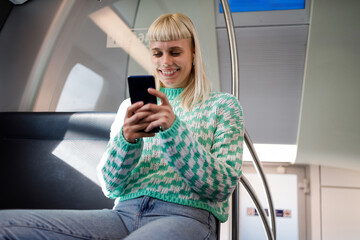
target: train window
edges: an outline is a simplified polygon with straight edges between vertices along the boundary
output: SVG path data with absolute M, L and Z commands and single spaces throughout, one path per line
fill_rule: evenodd
M 104 81 L 103 77 L 93 71 L 85 66 L 79 63 L 77 63 L 72 69 L 66 80 L 66 82 L 61 93 L 56 109 L 56 111 L 93 111 L 95 108 L 102 90 Z
M 305 7 L 305 0 L 254 0 L 250 1 L 246 0 L 232 0 L 234 1 L 229 1 L 229 5 L 232 12 L 240 12 L 261 11 L 282 10 L 304 9 Z M 220 8 L 220 12 L 222 13 L 223 11 L 221 5 Z
M 50 1 L 43 3 L 32 1 L 13 9 L 14 17 L 19 11 L 18 18 L 30 25 L 29 29 L 38 29 L 36 24 L 40 22 L 51 22 L 44 30 L 43 38 L 36 39 L 17 36 L 18 45 L 39 44 L 39 53 L 27 56 L 30 79 L 24 78 L 25 93 L 21 99 L 23 111 L 116 111 L 123 100 L 128 97 L 126 81 L 128 75 L 152 73 L 146 33 L 149 26 L 159 15 L 169 12 L 181 12 L 190 17 L 193 21 L 198 31 L 205 62 L 207 73 L 215 90 L 220 90 L 218 48 L 216 29 L 215 6 L 213 1 L 201 1 L 194 5 L 192 0 L 179 1 L 175 0 L 159 1 L 109 0 L 107 1 L 63 1 L 60 5 Z M 33 22 L 25 17 L 33 13 L 37 16 L 43 16 L 41 21 Z M 16 29 L 18 19 L 13 23 L 9 21 L 9 28 Z M 45 14 L 46 10 L 36 10 L 51 8 L 53 14 Z M 8 51 L 8 55 L 17 57 L 19 55 Z M 20 15 L 20 9 L 29 13 Z M 3 67 L 8 73 L 12 69 Z M 20 42 L 25 38 L 28 42 Z M 85 92 L 89 94 L 79 94 Z

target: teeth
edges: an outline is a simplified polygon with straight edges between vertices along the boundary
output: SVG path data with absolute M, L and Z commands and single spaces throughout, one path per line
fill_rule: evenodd
M 170 75 L 176 72 L 178 70 L 175 70 L 171 71 L 163 71 L 162 70 L 163 74 L 168 75 Z

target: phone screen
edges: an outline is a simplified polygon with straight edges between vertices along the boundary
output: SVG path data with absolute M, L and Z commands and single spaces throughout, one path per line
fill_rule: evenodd
M 154 88 L 155 90 L 155 80 L 153 76 L 149 75 L 135 75 L 133 76 L 129 76 L 128 79 L 129 92 L 132 104 L 139 101 L 143 101 L 144 103 L 145 104 L 150 103 L 157 104 L 157 98 L 154 96 L 148 93 L 147 89 L 150 88 Z
M 157 100 L 156 96 L 154 96 L 148 93 L 148 88 L 154 88 L 155 90 L 155 80 L 153 76 L 151 75 L 134 75 L 128 77 L 128 81 L 129 91 L 131 102 L 133 104 L 139 101 L 143 101 L 144 103 L 145 104 L 150 103 L 157 104 Z M 158 127 L 153 129 L 149 132 L 159 132 L 160 128 Z

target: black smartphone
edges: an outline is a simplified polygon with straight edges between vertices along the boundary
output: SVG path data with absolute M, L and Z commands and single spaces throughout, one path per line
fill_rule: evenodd
M 133 76 L 128 76 L 128 82 L 129 92 L 131 101 L 131 105 L 139 101 L 143 101 L 144 103 L 145 104 L 150 103 L 157 104 L 157 100 L 156 96 L 154 96 L 148 93 L 148 88 L 156 88 L 155 85 L 155 78 L 151 75 L 131 75 Z M 150 131 L 151 132 L 159 132 L 160 128 L 155 128 Z
M 148 93 L 148 88 L 154 88 L 155 90 L 155 80 L 153 76 L 151 75 L 134 75 L 128 77 L 128 81 L 129 91 L 131 102 L 132 104 L 142 100 L 145 104 L 150 103 L 157 104 L 157 98 L 154 96 Z

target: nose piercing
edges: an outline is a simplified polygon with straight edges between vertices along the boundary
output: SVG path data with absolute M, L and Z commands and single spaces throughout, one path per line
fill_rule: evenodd
M 163 65 L 164 67 L 168 67 L 169 65 L 165 63 Z

